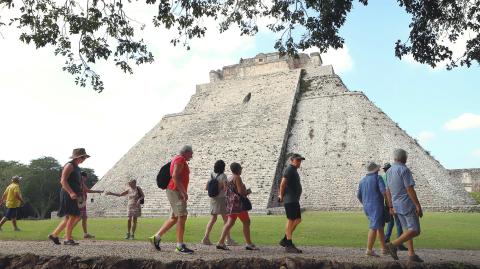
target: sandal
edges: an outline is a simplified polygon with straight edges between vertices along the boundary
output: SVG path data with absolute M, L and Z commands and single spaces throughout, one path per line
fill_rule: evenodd
M 216 249 L 218 249 L 228 251 L 230 250 L 225 244 L 221 245 L 223 244 L 218 244 L 217 246 L 216 244 Z
M 52 235 L 48 235 L 48 239 L 52 241 L 55 245 L 59 245 L 61 244 L 58 237 L 56 237 Z
M 72 239 L 68 240 L 67 240 L 63 242 L 64 245 L 68 245 L 73 246 L 79 245 L 80 244 L 76 242 Z

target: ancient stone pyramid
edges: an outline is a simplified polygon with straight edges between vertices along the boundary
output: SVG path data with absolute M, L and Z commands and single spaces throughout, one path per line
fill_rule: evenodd
M 146 197 L 143 212 L 144 217 L 168 214 L 169 206 L 164 191 L 156 187 L 155 178 L 160 166 L 168 161 L 184 143 L 192 145 L 194 150 L 194 158 L 190 161 L 191 175 L 189 190 L 189 212 L 195 214 L 209 214 L 209 198 L 205 190 L 206 183 L 217 159 L 222 159 L 228 164 L 235 161 L 245 166 L 242 177 L 254 193 L 250 196 L 255 212 L 264 213 L 279 206 L 276 201 L 279 177 L 290 152 L 299 152 L 306 157 L 300 171 L 304 192 L 301 203 L 304 208 L 315 210 L 342 210 L 359 209 L 360 205 L 356 198 L 357 184 L 364 174 L 364 164 L 371 160 L 381 163 L 390 161 L 393 148 L 405 148 L 409 153 L 409 163 L 417 183 L 417 192 L 422 205 L 433 210 L 470 210 L 475 203 L 458 181 L 452 179 L 446 169 L 362 93 L 349 91 L 330 66 L 323 66 L 319 53 L 301 54 L 299 59 L 281 57 L 276 53 L 258 55 L 254 58 L 240 60 L 239 64 L 227 66 L 220 70 L 210 72 L 210 84 L 197 85 L 197 89 L 183 112 L 166 116 L 115 164 L 115 165 L 93 188 L 115 191 L 124 190 L 128 179 L 133 177 L 144 190 Z M 90 214 L 100 216 L 126 216 L 126 200 L 101 195 L 88 205 Z

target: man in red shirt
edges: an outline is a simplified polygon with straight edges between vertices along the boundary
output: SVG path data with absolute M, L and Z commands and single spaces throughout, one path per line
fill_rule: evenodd
M 193 254 L 193 250 L 187 248 L 183 240 L 185 229 L 185 225 L 188 213 L 187 208 L 187 202 L 188 198 L 187 189 L 188 187 L 190 170 L 187 162 L 191 160 L 193 153 L 192 147 L 188 145 L 182 147 L 178 155 L 174 156 L 171 162 L 170 171 L 172 177 L 166 190 L 166 194 L 171 206 L 171 217 L 166 221 L 155 235 L 149 238 L 151 242 L 157 250 L 160 250 L 161 237 L 171 228 L 176 224 L 176 235 L 177 243 L 175 251 L 184 254 Z

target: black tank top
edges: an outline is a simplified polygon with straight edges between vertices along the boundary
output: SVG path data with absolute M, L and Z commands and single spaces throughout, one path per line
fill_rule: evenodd
M 79 167 L 72 161 L 68 162 L 73 165 L 74 168 L 67 179 L 67 181 L 70 187 L 73 191 L 73 192 L 77 194 L 81 194 L 82 193 L 81 182 L 81 171 Z

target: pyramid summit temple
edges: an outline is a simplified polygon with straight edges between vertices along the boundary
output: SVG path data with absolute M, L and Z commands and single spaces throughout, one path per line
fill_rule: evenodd
M 369 160 L 379 163 L 392 162 L 393 149 L 404 148 L 409 154 L 408 165 L 414 174 L 417 194 L 423 207 L 431 211 L 478 211 L 478 207 L 459 181 L 380 109 L 373 104 L 362 92 L 349 91 L 330 65 L 323 66 L 320 53 L 300 54 L 298 58 L 292 58 L 274 53 L 262 53 L 253 58 L 241 59 L 238 64 L 226 66 L 219 70 L 210 71 L 210 83 L 197 85 L 196 90 L 183 112 L 167 115 L 118 161 L 93 188 L 117 192 L 124 190 L 129 179 L 136 179 L 146 194 L 143 216 L 168 215 L 170 207 L 164 190 L 157 188 L 155 178 L 160 167 L 171 159 L 184 144 L 192 145 L 195 154 L 189 165 L 191 172 L 190 176 L 188 209 L 191 214 L 210 214 L 210 202 L 205 187 L 216 160 L 221 159 L 226 163 L 239 162 L 243 167 L 242 179 L 252 191 L 250 197 L 254 213 L 272 213 L 280 206 L 276 199 L 282 171 L 288 161 L 288 155 L 292 152 L 301 153 L 306 159 L 299 170 L 304 191 L 300 203 L 306 210 L 359 210 L 361 206 L 356 197 L 359 181 L 365 174 L 365 165 Z M 89 201 L 88 210 L 92 216 L 126 216 L 126 200 L 101 195 Z

